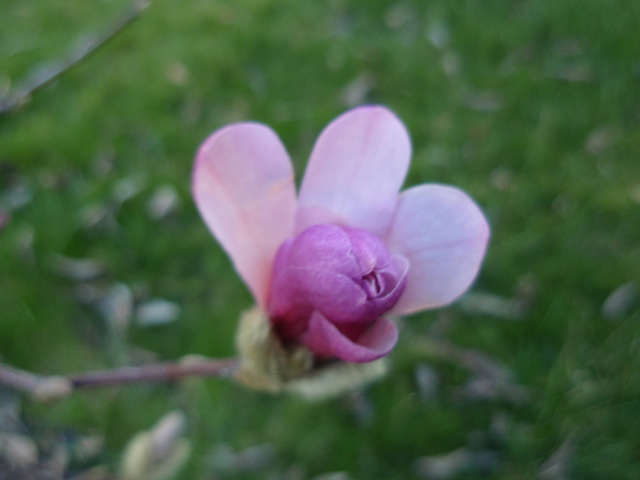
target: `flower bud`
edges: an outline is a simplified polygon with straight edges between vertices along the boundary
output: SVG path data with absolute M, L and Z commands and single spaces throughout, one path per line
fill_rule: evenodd
M 397 332 L 393 323 L 380 317 L 393 307 L 404 291 L 409 262 L 401 255 L 392 255 L 379 237 L 365 230 L 328 224 L 319 224 L 308 228 L 298 235 L 284 242 L 279 249 L 274 262 L 272 284 L 268 308 L 271 321 L 278 336 L 286 343 L 303 343 L 319 356 L 337 357 L 347 361 L 370 361 L 387 353 L 395 343 Z

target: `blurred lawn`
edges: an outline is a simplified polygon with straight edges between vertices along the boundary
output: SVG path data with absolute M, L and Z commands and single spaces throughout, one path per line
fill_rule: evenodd
M 126 440 L 173 408 L 187 412 L 194 453 L 182 478 L 310 478 L 325 472 L 346 471 L 355 479 L 423 478 L 416 469 L 416 460 L 465 448 L 492 454 L 485 468 L 446 478 L 531 479 L 568 437 L 571 443 L 566 474 L 575 479 L 639 479 L 640 473 L 640 315 L 637 283 L 603 315 L 602 304 L 618 286 L 640 278 L 640 3 L 633 1 L 376 1 L 156 0 L 137 20 L 100 51 L 35 95 L 21 110 L 0 117 L 0 205 L 12 218 L 0 234 L 0 359 L 15 366 L 43 373 L 69 372 L 154 359 L 174 359 L 191 352 L 217 357 L 232 355 L 234 324 L 238 313 L 250 305 L 250 296 L 195 211 L 189 192 L 192 158 L 200 142 L 214 129 L 234 120 L 258 120 L 278 131 L 301 173 L 316 136 L 327 122 L 352 105 L 373 102 L 388 105 L 407 123 L 415 153 L 407 185 L 431 181 L 455 184 L 468 191 L 487 212 L 493 231 L 488 257 L 473 291 L 529 301 L 520 318 L 506 319 L 459 304 L 407 318 L 390 376 L 360 394 L 313 404 L 288 396 L 271 397 L 222 381 L 191 381 L 172 386 L 138 386 L 81 393 L 51 406 L 23 402 L 23 419 L 35 429 L 104 433 L 107 445 L 99 461 L 115 468 Z M 2 0 L 0 7 L 0 94 L 27 77 L 33 68 L 61 58 L 82 39 L 105 30 L 131 4 L 123 0 Z M 530 397 L 520 403 L 501 398 L 481 399 L 469 394 L 469 373 L 459 365 L 435 360 L 410 341 L 428 333 L 485 353 L 510 368 L 514 383 L 530 388 Z M 89 299 L 118 284 L 125 284 L 139 302 L 158 297 L 180 305 L 178 321 L 149 329 L 134 325 L 119 336 Z M 268 443 L 275 455 L 257 472 L 217 472 L 210 452 L 225 443 L 235 450 Z M 92 259 L 104 265 L 107 272 L 95 281 L 77 281 L 60 274 L 59 256 Z M 427 401 L 421 397 L 416 367 L 427 363 L 440 385 Z M 162 187 L 178 196 L 168 215 L 150 215 L 149 204 Z

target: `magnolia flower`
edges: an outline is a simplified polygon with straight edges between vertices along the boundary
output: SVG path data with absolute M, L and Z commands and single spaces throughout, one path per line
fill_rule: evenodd
M 454 187 L 427 183 L 399 192 L 410 164 L 411 146 L 406 128 L 392 112 L 381 106 L 364 106 L 345 112 L 326 127 L 314 146 L 297 198 L 292 166 L 288 154 L 276 134 L 266 126 L 256 123 L 238 123 L 221 128 L 204 141 L 197 154 L 193 174 L 193 195 L 201 216 L 227 252 L 260 308 L 267 313 L 271 326 L 283 345 L 304 345 L 318 358 L 336 358 L 349 362 L 368 362 L 388 354 L 398 339 L 397 327 L 389 317 L 450 304 L 472 284 L 484 256 L 490 231 L 483 213 L 469 196 Z

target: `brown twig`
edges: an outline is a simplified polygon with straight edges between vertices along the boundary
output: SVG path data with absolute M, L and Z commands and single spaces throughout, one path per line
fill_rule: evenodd
M 21 105 L 37 90 L 49 84 L 61 75 L 71 69 L 108 42 L 118 34 L 128 25 L 151 3 L 146 0 L 140 0 L 135 3 L 132 8 L 116 21 L 101 35 L 89 41 L 79 49 L 72 52 L 65 59 L 37 69 L 37 73 L 33 75 L 20 85 L 13 89 L 0 99 L 0 115 L 11 112 Z
M 204 359 L 197 358 L 174 363 L 163 363 L 104 370 L 61 376 L 41 376 L 0 363 L 0 386 L 4 386 L 23 393 L 29 394 L 40 400 L 48 400 L 67 396 L 76 389 L 94 387 L 110 386 L 134 383 L 163 382 L 169 382 L 188 377 L 211 377 L 228 378 L 234 376 L 239 366 L 238 358 L 214 359 Z
M 29 372 L 17 369 L 0 363 L 0 385 L 22 392 L 30 392 L 37 388 L 37 385 L 41 382 L 42 378 Z
M 106 386 L 120 384 L 152 382 L 169 382 L 192 376 L 205 377 L 230 377 L 234 375 L 239 363 L 237 358 L 230 358 L 226 359 L 205 359 L 191 360 L 175 363 L 164 363 L 141 366 L 135 366 L 109 370 L 105 370 L 71 375 L 67 377 L 75 388 Z

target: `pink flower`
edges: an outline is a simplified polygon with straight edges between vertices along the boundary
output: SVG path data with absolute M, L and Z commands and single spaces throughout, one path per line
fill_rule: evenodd
M 316 141 L 297 199 L 291 160 L 276 134 L 266 126 L 255 123 L 237 123 L 214 132 L 199 148 L 193 172 L 193 194 L 198 210 L 231 259 L 260 307 L 268 313 L 272 326 L 284 344 L 303 343 L 319 357 L 334 357 L 351 362 L 367 362 L 385 355 L 394 347 L 398 335 L 396 325 L 384 315 L 406 314 L 451 303 L 463 293 L 475 279 L 486 250 L 489 234 L 488 222 L 473 200 L 457 188 L 435 184 L 418 185 L 398 194 L 409 165 L 411 146 L 405 127 L 391 111 L 378 105 L 353 108 L 330 123 Z

